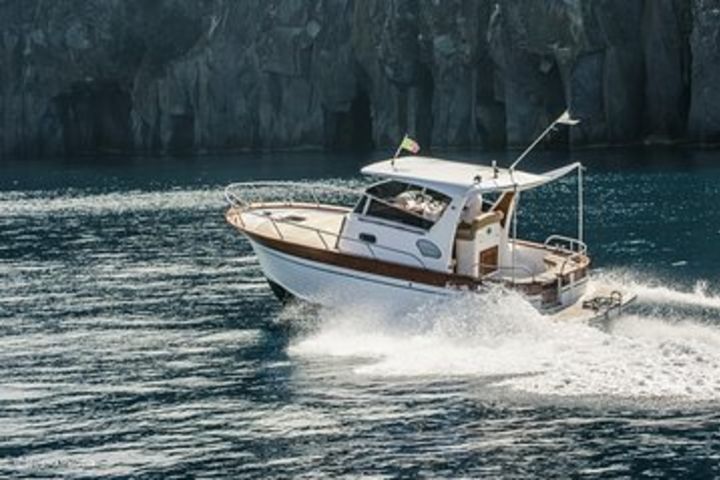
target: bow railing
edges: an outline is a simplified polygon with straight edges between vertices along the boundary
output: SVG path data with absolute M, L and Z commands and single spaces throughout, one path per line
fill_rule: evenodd
M 286 235 L 281 227 L 298 229 L 313 232 L 317 237 L 323 249 L 341 251 L 342 242 L 358 246 L 368 252 L 369 258 L 387 260 L 388 256 L 405 258 L 412 264 L 427 270 L 426 264 L 415 254 L 395 248 L 350 237 L 342 234 L 342 226 L 335 232 L 302 223 L 291 216 L 284 218 L 276 218 L 267 214 L 263 207 L 291 207 L 295 206 L 323 208 L 332 207 L 350 209 L 357 201 L 363 191 L 347 187 L 313 183 L 272 181 L 232 183 L 225 188 L 225 197 L 232 208 L 237 209 L 237 220 L 244 227 L 243 215 L 250 215 L 270 222 L 279 239 L 285 240 Z M 351 254 L 358 254 L 355 250 Z

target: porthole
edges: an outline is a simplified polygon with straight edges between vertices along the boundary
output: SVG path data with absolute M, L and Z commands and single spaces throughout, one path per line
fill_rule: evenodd
M 437 259 L 441 257 L 442 253 L 438 246 L 432 242 L 425 239 L 421 239 L 416 242 L 416 245 L 422 256 Z

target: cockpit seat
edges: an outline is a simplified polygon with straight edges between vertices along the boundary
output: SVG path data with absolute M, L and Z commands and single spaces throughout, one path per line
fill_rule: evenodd
M 434 222 L 436 222 L 442 214 L 445 207 L 444 203 L 436 200 L 430 195 L 418 190 L 408 190 L 401 193 L 394 198 L 391 203 L 395 207 Z
M 462 221 L 458 227 L 456 239 L 460 240 L 475 240 L 477 232 L 478 232 L 487 227 L 501 222 L 504 217 L 503 211 L 493 211 L 482 213 L 474 218 L 471 224 Z

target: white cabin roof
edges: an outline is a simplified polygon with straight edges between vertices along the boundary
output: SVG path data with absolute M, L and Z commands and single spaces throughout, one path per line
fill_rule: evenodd
M 465 194 L 469 189 L 474 188 L 481 192 L 492 192 L 514 190 L 522 191 L 538 187 L 561 177 L 578 167 L 578 163 L 572 164 L 553 171 L 541 174 L 537 174 L 516 170 L 511 173 L 508 169 L 498 168 L 496 177 L 492 166 L 457 162 L 426 157 L 416 156 L 408 156 L 395 159 L 394 163 L 390 160 L 381 161 L 367 166 L 362 169 L 361 174 L 399 180 L 427 187 L 454 197 Z

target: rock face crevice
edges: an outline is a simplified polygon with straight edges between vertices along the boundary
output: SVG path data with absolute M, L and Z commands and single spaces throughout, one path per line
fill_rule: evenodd
M 394 145 L 408 132 L 425 146 L 497 148 L 523 146 L 567 106 L 583 124 L 548 141 L 573 146 L 643 142 L 720 142 L 720 0 L 441 0 L 0 0 L 0 155 L 26 157 L 108 153 L 183 154 L 281 148 L 369 149 Z

